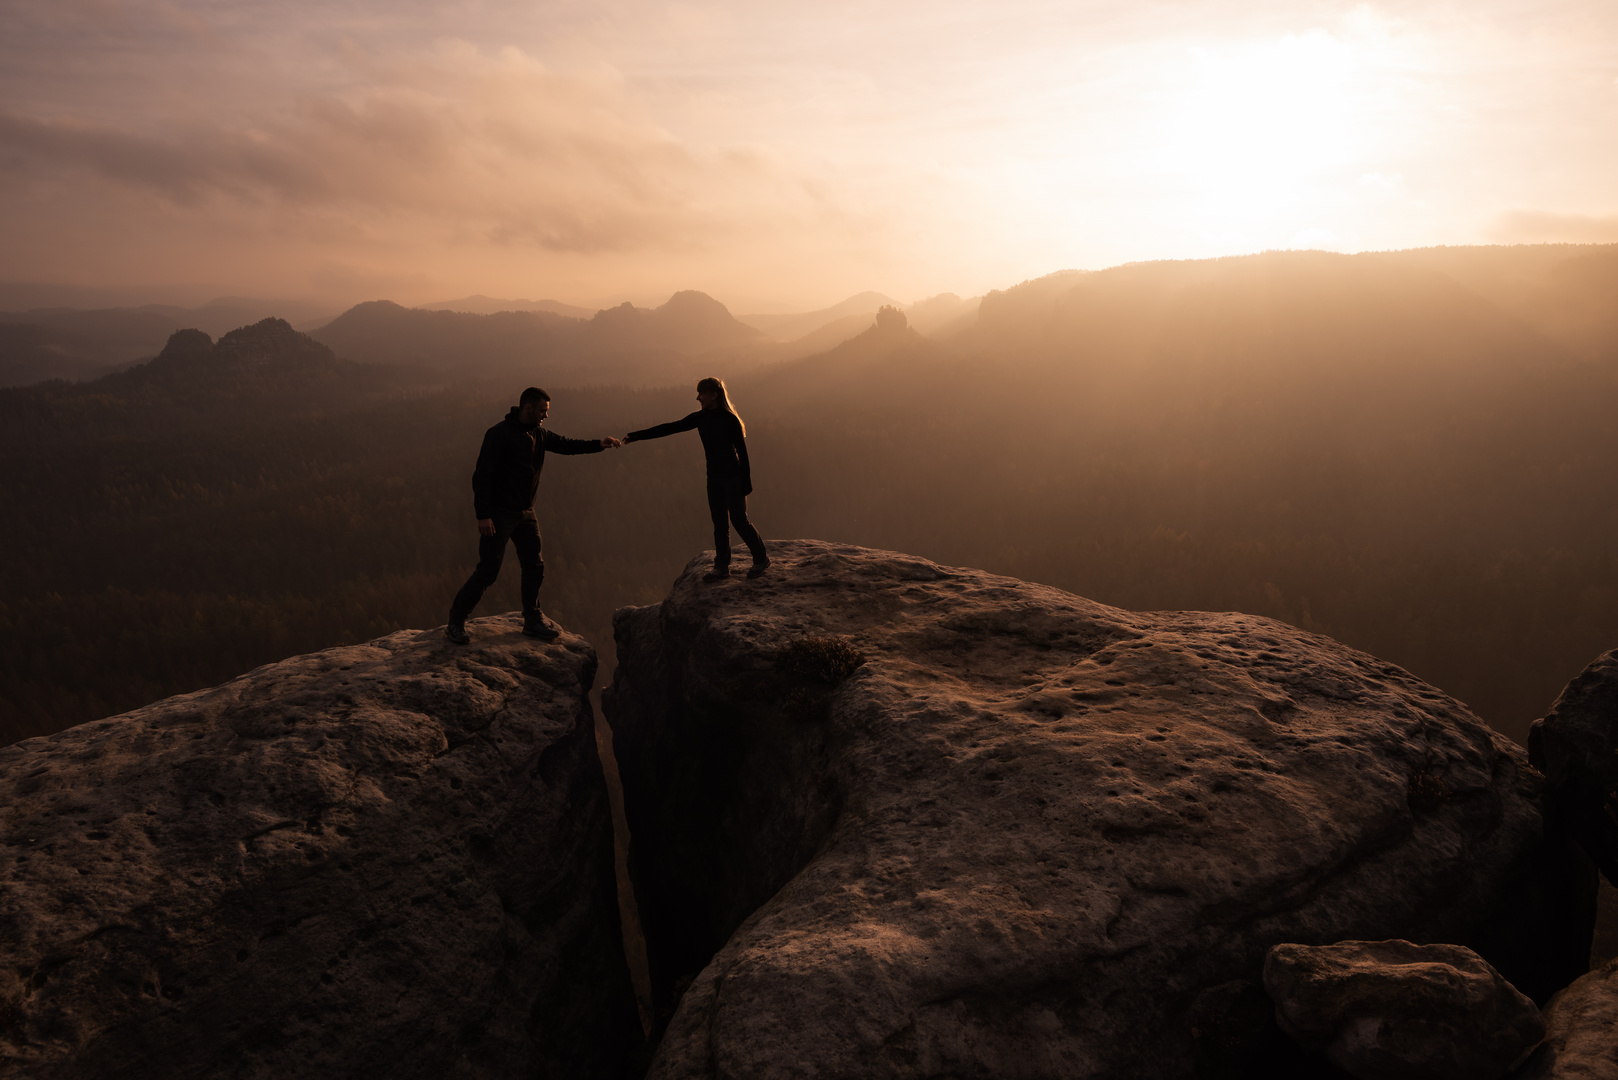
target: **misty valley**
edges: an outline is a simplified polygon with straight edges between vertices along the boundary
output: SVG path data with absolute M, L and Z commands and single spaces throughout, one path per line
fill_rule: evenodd
M 221 335 L 177 334 L 160 358 L 88 382 L 50 382 L 0 391 L 6 560 L 0 594 L 1 723 L 7 740 L 37 735 L 217 682 L 286 655 L 439 623 L 476 554 L 468 478 L 480 435 L 532 383 L 553 393 L 552 430 L 597 439 L 685 414 L 697 377 L 724 375 L 752 436 L 755 518 L 767 537 L 816 537 L 902 551 L 1040 582 L 1123 608 L 1233 610 L 1272 616 L 1392 660 L 1457 696 L 1517 740 L 1568 678 L 1614 640 L 1618 368 L 1618 251 L 1605 247 L 1430 249 L 1354 256 L 1298 252 L 1053 275 L 962 303 L 929 322 L 852 316 L 856 332 L 831 348 L 796 358 L 701 294 L 682 294 L 664 308 L 606 310 L 592 320 L 542 311 L 549 338 L 500 338 L 511 317 L 364 305 L 309 336 L 269 322 Z M 593 641 L 611 670 L 610 612 L 657 599 L 690 556 L 709 545 L 696 440 L 670 440 L 549 464 L 540 491 L 548 614 Z M 516 607 L 511 567 L 482 610 Z
M 899 305 L 876 293 L 803 316 L 737 316 L 702 292 L 597 311 L 469 298 L 463 311 L 369 302 L 304 330 L 249 303 L 166 332 L 157 355 L 92 376 L 0 388 L 0 722 L 12 947 L 2 1053 L 46 1076 L 772 1076 L 788 1061 L 846 1076 L 1372 1077 L 1385 1038 L 1344 1042 L 1326 983 L 1395 973 L 1381 1010 L 1401 1017 L 1451 970 L 1486 988 L 1491 1005 L 1432 1004 L 1436 1027 L 1399 1052 L 1451 1064 L 1414 1074 L 1547 1080 L 1609 1050 L 1586 1002 L 1607 994 L 1615 926 L 1610 784 L 1618 531 L 1618 246 L 1436 249 L 1348 256 L 1304 251 L 1058 273 L 983 295 Z M 530 635 L 513 558 L 467 624 L 442 625 L 479 549 L 470 480 L 481 437 L 530 384 L 547 388 L 552 432 L 596 441 L 691 413 L 697 379 L 719 375 L 747 426 L 752 516 L 771 546 L 767 573 L 710 576 L 702 444 L 690 434 L 548 459 L 538 488 L 547 613 L 567 634 Z M 39 369 L 151 330 L 151 310 L 10 315 Z

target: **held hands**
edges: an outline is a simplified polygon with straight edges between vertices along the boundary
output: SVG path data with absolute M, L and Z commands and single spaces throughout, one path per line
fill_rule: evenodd
M 599 440 L 603 449 L 615 449 L 623 446 L 624 440 L 612 437 L 606 437 Z

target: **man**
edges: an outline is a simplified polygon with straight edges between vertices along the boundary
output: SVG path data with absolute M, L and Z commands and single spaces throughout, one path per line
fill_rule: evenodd
M 532 386 L 521 393 L 519 405 L 512 408 L 504 419 L 486 432 L 473 475 L 474 502 L 479 534 L 479 563 L 453 600 L 445 635 L 458 645 L 471 641 L 464 624 L 486 589 L 497 580 L 507 542 L 514 544 L 521 569 L 521 595 L 525 635 L 549 641 L 559 636 L 559 630 L 548 623 L 539 606 L 538 595 L 543 579 L 541 538 L 533 505 L 546 451 L 568 455 L 595 453 L 622 445 L 618 439 L 582 440 L 564 438 L 542 427 L 549 410 L 550 396 L 543 390 Z

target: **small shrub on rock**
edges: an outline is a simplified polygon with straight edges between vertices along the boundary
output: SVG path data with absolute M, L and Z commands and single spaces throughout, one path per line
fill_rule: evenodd
M 845 679 L 866 662 L 866 657 L 842 637 L 803 637 L 779 646 L 776 655 L 777 664 L 786 672 L 802 677 L 833 685 Z

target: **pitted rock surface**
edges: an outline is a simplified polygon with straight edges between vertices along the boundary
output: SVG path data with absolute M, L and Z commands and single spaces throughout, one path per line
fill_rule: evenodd
M 437 632 L 409 632 L 274 663 L 223 685 L 0 750 L 0 1074 L 45 1078 L 601 1076 L 633 1016 L 611 895 L 610 824 L 587 695 L 596 666 L 592 650 L 575 635 L 544 647 L 519 635 L 520 620 L 499 616 L 473 622 L 474 645 L 457 650 Z
M 1487 930 L 1511 890 L 1550 873 L 1536 798 L 1541 781 L 1520 750 L 1448 697 L 1393 665 L 1281 623 L 1242 614 L 1121 611 L 1054 589 L 898 554 L 812 541 L 776 541 L 763 578 L 702 583 L 705 557 L 692 561 L 664 603 L 616 614 L 620 666 L 605 703 L 624 781 L 654 980 L 667 1005 L 683 990 L 653 1064 L 652 1077 L 1175 1077 L 1237 1068 L 1270 1014 L 1260 982 L 1265 951 L 1277 943 L 1393 938 L 1469 943 Z M 853 673 L 826 683 L 783 661 L 834 637 L 866 658 Z
M 1545 1035 L 1545 1024 L 1536 1006 L 1473 951 L 1449 944 L 1416 945 L 1404 940 L 1347 941 L 1325 946 L 1282 944 L 1271 949 L 1264 967 L 1265 988 L 1276 1003 L 1277 1017 L 1285 1031 L 1359 1080 L 1496 1080 L 1524 1061 Z
M 1618 960 L 1612 960 L 1598 970 L 1590 972 L 1556 995 L 1544 1010 L 1547 1032 L 1544 1044 L 1523 1069 L 1513 1075 L 1513 1080 L 1618 1080 Z

